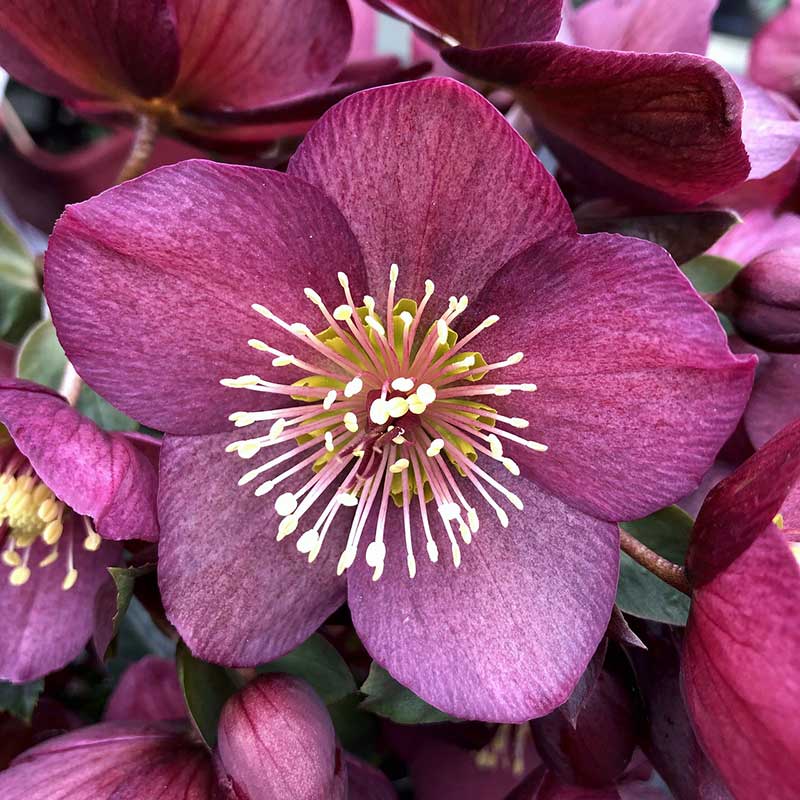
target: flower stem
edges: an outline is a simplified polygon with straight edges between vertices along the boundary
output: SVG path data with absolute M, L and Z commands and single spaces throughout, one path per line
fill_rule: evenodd
M 76 406 L 83 384 L 83 382 L 71 362 L 67 362 L 60 387 L 60 394 L 64 397 L 72 407 Z
M 120 172 L 116 182 L 118 184 L 139 176 L 144 172 L 151 157 L 159 129 L 159 123 L 157 117 L 147 114 L 141 114 L 138 118 L 137 125 L 132 146 L 127 159 Z
M 691 596 L 691 588 L 684 568 L 664 558 L 646 546 L 633 536 L 620 528 L 620 549 L 635 561 L 663 581 L 684 594 Z

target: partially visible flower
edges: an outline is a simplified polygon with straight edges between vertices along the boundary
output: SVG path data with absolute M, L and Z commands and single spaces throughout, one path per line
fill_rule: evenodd
M 800 102 L 800 1 L 790 0 L 788 7 L 779 13 L 763 27 L 755 37 L 752 45 L 749 70 L 750 76 L 760 84 L 785 94 Z
M 166 721 L 186 718 L 186 706 L 178 678 L 174 660 L 148 655 L 135 662 L 122 674 L 107 704 L 103 718 L 105 722 L 118 721 Z
M 223 708 L 219 723 L 217 750 L 212 754 L 193 732 L 186 719 L 168 722 L 140 711 L 149 705 L 144 699 L 151 690 L 178 703 L 173 687 L 175 670 L 168 676 L 164 666 L 141 662 L 130 669 L 138 673 L 135 681 L 124 675 L 110 702 L 119 708 L 119 693 L 133 690 L 140 703 L 140 710 L 129 704 L 134 717 L 88 727 L 51 740 L 20 755 L 0 777 L 0 795 L 5 800 L 142 800 L 156 796 L 162 800 L 392 800 L 395 794 L 387 779 L 380 773 L 341 753 L 325 707 L 306 683 L 284 675 L 262 676 L 233 696 Z M 151 683 L 167 678 L 168 688 Z
M 353 80 L 344 69 L 351 42 L 352 24 L 347 0 L 299 0 L 271 2 L 260 0 L 139 0 L 135 3 L 96 3 L 89 0 L 65 0 L 56 6 L 45 0 L 4 3 L 0 11 L 0 65 L 19 80 L 44 93 L 63 98 L 81 113 L 113 119 L 123 115 L 144 115 L 157 119 L 163 128 L 203 145 L 244 144 L 256 148 L 283 136 L 303 132 L 305 126 L 331 104 L 352 91 L 399 77 L 396 62 L 376 64 Z
M 136 538 L 156 541 L 158 534 L 155 505 L 157 476 L 149 457 L 125 434 L 104 432 L 47 388 L 23 381 L 0 380 L 0 545 L 2 549 L 0 599 L 5 631 L 0 643 L 0 679 L 27 681 L 64 666 L 79 653 L 94 630 L 95 599 L 102 586 L 112 580 L 105 569 L 118 561 L 121 546 L 115 540 Z
M 510 88 L 532 117 L 538 133 L 574 179 L 590 190 L 659 207 L 692 207 L 746 180 L 751 167 L 742 140 L 742 98 L 733 80 L 719 65 L 698 55 L 683 53 L 639 53 L 598 49 L 552 41 L 559 29 L 562 0 L 514 0 L 510 3 L 461 2 L 453 0 L 369 0 L 375 7 L 392 10 L 419 24 L 444 47 L 442 54 L 447 63 L 471 76 Z M 701 17 L 705 3 L 697 4 Z
M 775 800 L 792 800 L 800 795 L 800 773 L 795 769 L 800 757 L 800 631 L 796 624 L 796 610 L 800 592 L 800 569 L 797 558 L 800 541 L 800 422 L 795 422 L 780 433 L 710 492 L 698 516 L 687 556 L 687 569 L 693 588 L 693 600 L 683 648 L 683 681 L 688 710 L 700 741 L 736 798 L 766 796 Z
M 607 628 L 618 578 L 618 520 L 639 518 L 694 489 L 739 417 L 751 387 L 754 359 L 732 357 L 717 319 L 660 247 L 613 235 L 580 236 L 553 179 L 498 113 L 475 92 L 452 80 L 432 79 L 358 94 L 338 105 L 311 132 L 289 166 L 289 175 L 197 161 L 159 170 L 66 211 L 51 238 L 45 269 L 46 294 L 61 341 L 80 374 L 122 410 L 166 432 L 161 471 L 159 577 L 167 613 L 196 655 L 231 665 L 253 665 L 275 658 L 303 641 L 347 596 L 356 629 L 373 657 L 424 699 L 455 716 L 517 723 L 551 711 L 568 697 Z

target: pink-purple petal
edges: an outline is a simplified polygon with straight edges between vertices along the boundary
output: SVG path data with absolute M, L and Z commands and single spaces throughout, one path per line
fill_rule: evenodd
M 444 52 L 447 63 L 475 77 L 512 88 L 535 122 L 539 133 L 574 179 L 605 196 L 611 189 L 622 198 L 667 208 L 693 206 L 744 181 L 751 170 L 741 135 L 742 98 L 734 82 L 720 66 L 694 54 L 650 54 L 596 50 L 549 41 L 478 50 L 454 48 Z
M 0 381 L 0 419 L 14 439 L 17 447 L 28 459 L 39 477 L 57 497 L 78 513 L 92 518 L 98 532 L 106 538 L 158 540 L 158 526 L 156 512 L 157 474 L 151 461 L 123 434 L 106 432 L 49 390 L 26 381 Z
M 795 0 L 791 0 L 788 7 L 772 19 L 754 38 L 750 56 L 749 75 L 760 84 L 800 100 L 800 4 Z
M 347 770 L 348 792 L 348 800 L 396 800 L 397 794 L 388 778 L 381 771 L 364 761 L 349 754 L 345 754 L 345 759 Z
M 380 303 L 385 295 L 390 264 L 399 264 L 398 297 L 421 299 L 426 278 L 434 281 L 438 296 L 461 295 L 466 287 L 476 293 L 494 271 L 520 249 L 547 236 L 574 230 L 574 221 L 554 180 L 500 114 L 477 93 L 456 81 L 435 78 L 388 88 L 375 89 L 350 97 L 328 112 L 310 133 L 290 163 L 289 172 L 317 186 L 336 203 L 359 241 L 367 266 L 369 287 Z
M 591 0 L 582 5 L 567 17 L 572 43 L 602 50 L 617 50 L 658 53 L 683 52 L 705 55 L 711 28 L 711 20 L 720 0 L 676 0 L 666 3 L 661 0 Z
M 771 353 L 759 353 L 759 364 L 753 391 L 744 416 L 744 422 L 747 433 L 754 447 L 759 448 L 786 426 L 800 418 L 800 355 Z
M 180 72 L 171 97 L 183 106 L 206 108 L 254 108 L 325 87 L 331 83 L 344 65 L 351 42 L 352 24 L 347 0 L 293 0 L 289 2 L 265 2 L 261 0 L 173 0 L 181 49 Z
M 16 78 L 45 93 L 69 93 L 65 96 L 103 95 L 117 97 L 129 94 L 151 97 L 163 94 L 171 88 L 178 73 L 179 47 L 172 4 L 167 0 L 138 0 L 134 3 L 98 3 L 93 0 L 62 0 L 57 3 L 40 0 L 7 0 L 0 10 L 1 43 L 10 43 L 11 47 L 3 50 L 2 66 Z
M 187 715 L 186 707 L 181 687 L 178 678 L 174 660 L 147 655 L 129 667 L 121 677 L 110 697 L 103 716 L 105 721 L 133 721 L 152 722 L 170 720 L 185 719 Z
M 252 337 L 267 339 L 274 348 L 314 360 L 314 350 L 250 309 L 252 303 L 263 303 L 287 322 L 324 320 L 303 294 L 303 287 L 312 286 L 329 304 L 338 304 L 341 291 L 335 271 L 346 270 L 356 293 L 364 289 L 362 260 L 356 243 L 338 211 L 319 191 L 295 178 L 264 170 L 199 161 L 190 161 L 157 170 L 66 210 L 51 237 L 45 266 L 45 289 L 59 338 L 69 357 L 87 383 L 124 412 L 154 428 L 174 433 L 203 433 L 230 429 L 227 415 L 236 410 L 264 409 L 282 404 L 276 396 L 222 387 L 219 380 L 254 374 L 288 384 L 305 374 L 294 368 L 272 368 L 272 356 L 252 351 L 247 342 Z
M 524 474 L 583 512 L 611 520 L 637 519 L 681 498 L 697 486 L 741 416 L 751 389 L 755 358 L 733 356 L 715 314 L 699 297 L 663 250 L 651 243 L 615 235 L 596 235 L 554 239 L 523 252 L 496 275 L 464 316 L 463 331 L 494 313 L 501 321 L 479 335 L 475 344 L 489 364 L 507 358 L 515 349 L 524 353 L 523 361 L 496 373 L 498 383 L 535 383 L 539 390 L 490 400 L 493 407 L 530 421 L 522 436 L 549 446 L 542 454 L 509 442 L 507 454 L 519 463 Z
M 469 546 L 462 546 L 462 564 L 455 569 L 441 522 L 432 519 L 434 536 L 439 538 L 439 562 L 433 565 L 427 558 L 420 524 L 415 525 L 416 577 L 408 578 L 402 512 L 390 506 L 386 534 L 387 554 L 384 575 L 376 583 L 361 554 L 349 571 L 348 599 L 355 627 L 370 654 L 398 680 L 432 705 L 458 718 L 519 723 L 547 713 L 567 699 L 587 665 L 605 631 L 612 608 L 618 569 L 618 535 L 615 527 L 575 512 L 529 482 L 519 479 L 509 486 L 521 497 L 525 511 L 513 512 L 506 530 L 469 485 L 464 487 L 465 495 L 480 511 L 480 527 Z
M 3 612 L 4 632 L 0 640 L 0 679 L 21 682 L 35 679 L 61 668 L 78 656 L 91 636 L 94 628 L 95 597 L 105 583 L 112 580 L 106 568 L 117 563 L 121 553 L 118 543 L 104 541 L 96 552 L 85 551 L 83 543 L 86 533 L 80 518 L 70 515 L 65 518 L 58 561 L 44 567 L 37 566 L 51 551 L 40 539 L 34 543 L 29 555 L 30 579 L 21 586 L 12 586 L 8 579 L 9 569 L 4 566 L 0 567 L 0 608 Z M 67 550 L 72 548 L 78 579 L 71 589 L 64 591 L 61 586 L 67 572 Z
M 159 546 L 159 581 L 166 613 L 196 657 L 233 666 L 253 666 L 281 656 L 305 640 L 344 601 L 345 581 L 336 575 L 336 565 L 342 545 L 333 529 L 317 560 L 312 565 L 295 549 L 295 537 L 276 542 L 279 519 L 274 509 L 274 495 L 256 497 L 253 492 L 257 482 L 239 488 L 237 480 L 257 464 L 225 451 L 225 446 L 238 437 L 232 433 L 198 437 L 166 437 L 162 448 L 159 505 L 162 534 Z M 298 488 L 309 477 L 304 472 L 281 485 L 286 492 Z M 263 461 L 282 452 L 271 447 Z

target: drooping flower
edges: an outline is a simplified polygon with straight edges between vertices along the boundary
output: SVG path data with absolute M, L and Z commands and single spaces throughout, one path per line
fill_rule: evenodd
M 212 754 L 191 729 L 184 709 L 170 722 L 149 696 L 152 692 L 167 702 L 169 708 L 178 709 L 182 704 L 173 663 L 148 658 L 133 665 L 124 675 L 110 700 L 114 719 L 46 741 L 19 756 L 6 771 L 0 772 L 0 793 L 5 800 L 140 800 L 157 796 L 162 800 L 379 800 L 392 800 L 396 794 L 383 774 L 340 751 L 328 713 L 311 688 L 298 679 L 279 674 L 260 677 L 230 698 L 223 708 L 218 727 L 218 746 Z
M 26 682 L 63 666 L 80 653 L 95 626 L 95 599 L 102 586 L 112 580 L 105 569 L 117 562 L 121 547 L 115 540 L 133 538 L 157 540 L 156 500 L 156 468 L 132 438 L 118 433 L 107 433 L 72 408 L 58 395 L 42 386 L 22 381 L 0 380 L 0 544 L 2 551 L 0 602 L 6 631 L 0 644 L 0 679 Z
M 68 0 L 55 6 L 45 0 L 5 3 L 0 11 L 0 65 L 16 78 L 42 92 L 64 98 L 81 113 L 113 119 L 132 114 L 158 118 L 161 127 L 203 145 L 222 147 L 227 144 L 263 148 L 264 143 L 285 136 L 302 134 L 313 119 L 342 96 L 367 86 L 404 77 L 396 61 L 368 62 L 353 72 L 344 69 L 351 41 L 352 23 L 347 0 L 298 0 L 266 3 L 261 0 L 143 0 L 134 4 L 95 3 L 88 0 Z
M 795 766 L 800 758 L 800 635 L 794 619 L 800 588 L 800 567 L 797 562 L 800 516 L 800 422 L 795 422 L 776 436 L 742 466 L 710 492 L 697 518 L 686 564 L 693 587 L 693 601 L 684 643 L 682 672 L 687 706 L 699 740 L 736 797 L 768 796 L 780 800 L 798 797 L 800 778 Z
M 719 64 L 691 53 L 640 53 L 591 48 L 552 40 L 559 29 L 562 0 L 521 0 L 500 4 L 444 0 L 368 0 L 375 6 L 416 22 L 440 43 L 445 61 L 465 74 L 510 88 L 533 119 L 538 133 L 575 180 L 588 190 L 658 207 L 692 207 L 746 180 L 751 167 L 742 140 L 742 98 L 734 82 Z
M 195 653 L 208 660 L 243 666 L 268 661 L 302 642 L 347 596 L 356 628 L 373 657 L 424 699 L 457 716 L 517 722 L 546 713 L 566 699 L 606 631 L 619 568 L 616 520 L 638 518 L 682 496 L 697 484 L 742 411 L 752 381 L 753 361 L 731 356 L 719 323 L 664 252 L 649 243 L 610 235 L 580 236 L 553 179 L 498 113 L 475 92 L 452 80 L 432 79 L 358 94 L 326 114 L 290 163 L 289 174 L 196 161 L 160 170 L 68 210 L 55 228 L 46 260 L 45 289 L 60 339 L 82 377 L 127 413 L 167 432 L 161 461 L 159 576 L 167 614 Z

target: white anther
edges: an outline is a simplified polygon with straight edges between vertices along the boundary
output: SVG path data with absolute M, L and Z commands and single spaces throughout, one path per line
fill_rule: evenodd
M 508 386 L 496 386 L 494 390 L 494 395 L 501 397 L 510 395 L 512 392 L 512 388 Z
M 427 406 L 419 397 L 417 393 L 413 393 L 407 397 L 408 404 L 408 408 L 413 414 L 420 415 L 425 412 Z
M 368 315 L 365 318 L 365 324 L 369 327 L 376 331 L 379 335 L 384 336 L 386 332 L 382 324 L 374 316 Z
M 274 320 L 274 315 L 266 307 L 258 303 L 254 303 L 250 305 L 252 309 L 262 316 L 270 320 Z
M 294 357 L 287 354 L 275 357 L 272 361 L 272 366 L 277 367 L 282 367 L 292 365 L 294 362 Z
M 505 361 L 505 365 L 514 365 L 520 363 L 524 357 L 524 353 L 520 352 L 516 352 Z
M 520 511 L 524 509 L 524 505 L 521 499 L 516 495 L 512 493 L 508 493 L 507 496 L 511 503 Z
M 489 434 L 487 438 L 492 456 L 498 459 L 502 457 L 503 453 L 503 448 L 502 444 L 499 439 L 495 434 Z
M 349 432 L 353 433 L 357 432 L 359 428 L 358 421 L 356 414 L 352 412 L 347 412 L 343 417 L 343 423 L 345 427 Z
M 365 295 L 363 298 L 363 304 L 367 309 L 369 314 L 374 314 L 374 312 L 376 305 L 375 299 L 369 295 Z
M 456 541 L 451 542 L 451 546 L 453 562 L 455 568 L 459 568 L 461 563 L 461 554 L 460 549 Z
M 274 507 L 277 514 L 282 517 L 286 517 L 292 514 L 296 509 L 298 504 L 295 496 L 291 493 L 287 492 L 282 494 L 276 499 Z
M 468 299 L 466 295 L 462 295 L 459 299 L 456 309 L 457 313 L 460 314 L 467 308 L 468 304 Z
M 407 399 L 403 397 L 392 397 L 386 404 L 386 409 L 392 418 L 399 418 L 405 415 L 409 409 L 409 404 Z
M 292 333 L 299 336 L 313 337 L 313 333 L 311 331 L 305 323 L 295 322 L 290 325 L 289 327 Z
M 429 457 L 435 457 L 440 453 L 444 446 L 444 439 L 438 438 L 432 441 L 428 447 L 425 454 Z
M 75 584 L 78 578 L 78 571 L 74 568 L 69 570 L 62 583 L 62 590 L 67 591 L 71 589 Z
M 436 322 L 437 334 L 437 341 L 439 345 L 446 345 L 448 340 L 448 335 L 449 333 L 447 325 L 444 320 L 440 319 Z
M 425 294 L 427 298 L 433 295 L 435 288 L 433 281 L 429 279 L 427 279 L 424 284 L 425 288 Z
M 267 438 L 271 441 L 273 441 L 280 437 L 283 432 L 285 428 L 287 423 L 284 418 L 278 418 L 271 426 L 269 430 Z
M 357 375 L 346 384 L 343 393 L 346 398 L 350 398 L 360 393 L 363 388 L 363 380 Z
M 483 321 L 479 327 L 482 329 L 485 329 L 495 324 L 499 321 L 499 315 L 491 315 Z
M 437 563 L 439 555 L 438 553 L 438 549 L 435 543 L 432 539 L 429 539 L 426 544 L 426 548 L 429 559 L 432 563 Z
M 370 407 L 370 420 L 377 425 L 383 425 L 387 423 L 390 417 L 388 403 L 384 400 L 380 398 L 376 398 L 372 403 Z
M 280 541 L 287 536 L 293 533 L 297 529 L 299 522 L 298 517 L 290 515 L 284 518 L 279 525 L 278 530 L 277 541 Z
M 385 544 L 381 541 L 372 541 L 366 549 L 365 556 L 366 563 L 371 567 L 375 568 L 383 565 L 386 555 L 386 549 Z
M 304 293 L 309 300 L 313 303 L 318 306 L 322 304 L 322 300 L 320 296 L 317 292 L 312 289 L 307 287 L 308 288 L 304 288 Z
M 452 521 L 458 518 L 461 513 L 461 509 L 459 505 L 453 502 L 443 504 L 438 507 L 438 511 L 444 520 L 448 521 Z
M 521 391 L 526 392 L 534 392 L 538 390 L 538 386 L 533 383 L 523 383 L 517 388 Z
M 357 553 L 356 548 L 347 547 L 341 554 L 337 567 L 337 575 L 341 575 L 354 563 Z
M 520 476 L 520 469 L 518 465 L 512 459 L 508 458 L 503 458 L 501 463 L 512 475 L 516 476 Z
M 242 388 L 257 385 L 261 383 L 261 379 L 255 375 L 245 375 L 232 379 L 223 379 L 219 381 L 223 386 L 237 388 Z
M 467 521 L 469 525 L 470 529 L 473 534 L 477 532 L 479 528 L 479 520 L 477 512 L 475 508 L 469 508 L 467 515 Z
M 392 442 L 398 445 L 404 444 L 407 441 L 403 435 L 404 434 L 399 434 L 393 438 Z
M 346 289 L 349 287 L 349 281 L 347 276 L 344 272 L 338 271 L 337 276 L 338 280 L 341 286 Z
M 394 390 L 405 392 L 411 391 L 414 387 L 414 381 L 412 378 L 404 377 L 399 377 L 392 380 L 391 386 Z
M 530 449 L 539 452 L 547 452 L 549 448 L 547 445 L 535 441 L 529 440 L 526 442 L 526 446 Z
M 298 551 L 304 554 L 308 554 L 312 552 L 318 544 L 319 538 L 318 532 L 314 529 L 308 529 L 298 539 L 296 543 L 296 547 Z
M 260 450 L 262 446 L 259 441 L 253 440 L 238 442 L 237 454 L 243 459 L 247 460 L 255 456 Z
M 434 388 L 430 384 L 424 383 L 418 386 L 416 390 L 416 394 L 420 401 L 426 405 L 426 406 L 431 404 L 435 401 L 437 396 Z
M 334 310 L 332 315 L 336 321 L 345 321 L 351 318 L 353 314 L 353 310 L 351 306 L 347 305 L 338 305 Z
M 508 515 L 503 509 L 498 506 L 495 510 L 498 518 L 501 524 L 504 528 L 508 527 L 509 521 Z
M 404 458 L 400 458 L 391 465 L 389 467 L 389 472 L 393 474 L 398 474 L 402 472 L 408 468 L 410 463 L 408 459 Z
M 341 493 L 337 494 L 337 499 L 340 504 L 347 507 L 354 507 L 358 505 L 359 499 L 355 494 L 344 492 Z
M 323 401 L 323 406 L 324 410 L 329 410 L 335 402 L 337 397 L 337 393 L 336 390 L 331 389 L 327 394 Z
M 459 532 L 465 544 L 469 545 L 472 540 L 472 534 L 469 527 L 465 522 L 461 521 L 459 524 Z
M 470 355 L 458 361 L 452 363 L 448 366 L 453 369 L 466 369 L 470 368 L 474 365 L 476 361 L 475 357 Z
M 391 264 L 389 272 L 390 280 L 393 284 L 397 281 L 399 274 L 399 268 L 397 263 Z
M 270 349 L 267 344 L 262 341 L 257 339 L 248 339 L 248 345 L 253 349 L 266 352 Z
M 509 420 L 509 424 L 514 427 L 519 429 L 523 429 L 529 427 L 529 422 L 523 418 L 514 417 Z
M 409 553 L 407 556 L 407 567 L 410 579 L 413 579 L 416 574 L 416 562 L 413 554 Z
M 90 531 L 84 540 L 83 545 L 84 549 L 90 552 L 96 552 L 100 547 L 102 543 L 102 539 L 99 534 L 94 531 Z
M 325 447 L 328 452 L 334 452 L 334 447 L 333 436 L 331 431 L 327 431 L 324 437 L 325 443 Z
M 408 328 L 411 324 L 413 320 L 413 316 L 407 311 L 403 311 L 398 315 L 403 324 L 405 328 Z

